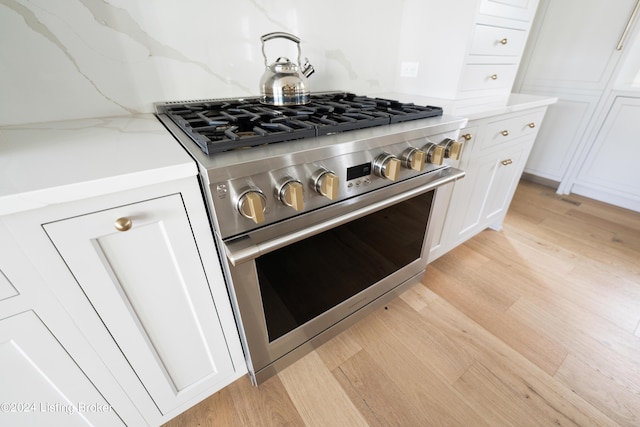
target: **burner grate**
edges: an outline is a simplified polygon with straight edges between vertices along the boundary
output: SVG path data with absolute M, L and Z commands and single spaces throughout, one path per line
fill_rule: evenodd
M 327 93 L 325 94 L 313 94 L 309 104 L 298 106 L 272 106 L 259 103 L 259 98 L 212 100 L 205 100 L 181 104 L 174 102 L 157 105 L 158 114 L 167 114 L 207 155 L 235 149 L 325 135 L 347 131 L 443 115 L 442 107 L 423 106 L 380 98 L 372 98 L 346 93 Z

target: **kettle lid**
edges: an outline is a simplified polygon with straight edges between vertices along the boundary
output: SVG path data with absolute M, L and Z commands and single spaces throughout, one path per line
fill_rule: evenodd
M 297 73 L 299 69 L 298 64 L 291 62 L 288 58 L 284 57 L 279 57 L 276 62 L 270 65 L 269 67 L 273 72 L 278 73 Z

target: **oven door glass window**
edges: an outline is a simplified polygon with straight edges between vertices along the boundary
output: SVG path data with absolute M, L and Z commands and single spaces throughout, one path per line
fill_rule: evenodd
M 255 260 L 269 339 L 271 342 L 357 294 L 416 260 L 420 259 L 434 192 L 430 191 L 364 217 L 264 255 Z

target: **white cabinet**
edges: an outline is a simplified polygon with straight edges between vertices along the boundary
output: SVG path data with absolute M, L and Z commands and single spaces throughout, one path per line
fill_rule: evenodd
M 529 32 L 532 19 L 538 4 L 538 0 L 480 0 L 478 11 L 463 69 L 459 88 L 456 98 L 461 99 L 479 98 L 476 102 L 468 101 L 469 104 L 484 103 L 494 99 L 499 102 L 505 102 L 511 92 L 520 61 Z
M 0 320 L 0 380 L 2 384 L 0 388 L 0 424 L 6 426 L 43 426 L 47 425 L 72 426 L 124 426 L 125 424 L 110 405 L 33 311 L 27 311 Z
M 193 177 L 0 217 L 0 226 L 11 232 L 42 280 L 42 291 L 25 274 L 23 288 L 0 281 L 0 295 L 9 295 L 4 306 L 0 299 L 0 309 L 26 295 L 23 306 L 35 305 L 44 306 L 50 314 L 43 322 L 58 334 L 71 334 L 73 329 L 81 333 L 82 341 L 64 345 L 68 359 L 74 360 L 118 414 L 123 413 L 124 424 L 139 425 L 141 417 L 148 425 L 159 425 L 219 390 L 246 373 L 243 354 L 212 234 L 197 180 Z M 116 222 L 125 218 L 131 220 L 131 227 L 123 231 L 116 230 Z M 73 322 L 57 322 L 64 317 L 71 318 Z M 48 293 L 48 300 L 35 301 Z M 38 397 L 39 390 L 33 389 L 33 397 Z M 11 296 L 14 287 L 20 296 Z M 129 406 L 136 408 L 137 418 Z
M 540 88 L 549 89 L 554 88 L 566 91 L 572 90 L 582 93 L 588 90 L 600 92 L 604 90 L 621 54 L 616 48 L 620 38 L 637 0 L 618 0 L 614 2 L 603 0 L 567 0 L 559 1 L 541 0 L 535 27 L 532 32 L 522 73 L 524 77 L 523 88 L 532 89 Z
M 613 183 L 618 180 L 615 175 L 622 171 L 632 177 L 635 169 L 625 169 L 625 158 L 613 168 L 607 168 L 611 176 L 603 169 L 596 174 L 586 171 L 591 167 L 583 162 L 592 162 L 594 154 L 603 143 L 613 148 L 617 142 L 602 142 L 607 137 L 603 125 L 615 97 L 615 81 L 625 63 L 636 59 L 637 53 L 631 43 L 639 30 L 638 18 L 632 19 L 634 9 L 640 7 L 638 0 L 622 0 L 614 2 L 602 0 L 567 0 L 559 1 L 541 0 L 535 22 L 516 85 L 518 91 L 535 94 L 557 96 L 560 102 L 550 108 L 545 123 L 525 169 L 526 173 L 557 185 L 559 193 L 580 192 L 604 201 L 619 200 L 616 204 L 623 206 L 634 203 L 632 199 L 624 198 Z M 629 147 L 624 157 L 637 157 L 640 153 L 640 147 Z M 635 130 L 630 125 L 625 132 L 630 136 Z M 626 40 L 621 37 L 628 29 Z M 611 189 L 610 198 L 605 195 Z
M 138 411 L 110 374 L 98 355 L 75 326 L 73 321 L 44 284 L 43 280 L 0 217 L 0 384 L 0 403 L 4 405 L 0 409 L 0 425 L 14 426 L 55 425 L 91 425 L 100 426 L 147 425 Z
M 210 382 L 221 382 L 235 372 L 201 262 L 181 196 L 175 194 L 168 196 L 46 224 L 44 228 L 98 314 L 162 413 L 166 414 L 210 387 Z M 131 221 L 130 229 L 119 232 L 113 224 L 118 219 Z
M 447 2 L 427 1 L 408 2 L 404 5 L 403 26 L 400 36 L 399 56 L 402 62 L 405 57 L 420 64 L 418 76 L 399 78 L 395 91 L 457 101 L 458 107 L 472 107 L 504 104 L 509 97 L 539 0 L 456 0 Z M 459 108 L 460 115 L 465 112 Z
M 459 167 L 466 172 L 466 176 L 454 184 L 453 190 L 439 244 L 431 248 L 430 255 L 430 262 L 487 228 L 500 229 L 533 144 L 547 107 L 540 107 L 535 109 L 469 121 L 468 127 L 461 131 L 462 138 L 466 140 Z
M 640 212 L 640 169 L 638 165 L 638 156 L 640 152 L 637 137 L 630 130 L 636 127 L 640 118 L 640 98 L 630 97 L 616 97 L 590 150 L 578 174 L 573 188 L 573 192 Z

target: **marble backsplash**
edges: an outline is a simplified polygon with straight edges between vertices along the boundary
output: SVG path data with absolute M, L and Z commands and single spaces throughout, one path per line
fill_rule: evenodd
M 289 32 L 300 37 L 303 60 L 307 56 L 317 72 L 308 79 L 312 91 L 345 90 L 365 94 L 401 91 L 424 95 L 420 70 L 431 65 L 420 51 L 421 39 L 437 36 L 429 33 L 428 19 L 448 19 L 456 1 L 426 0 L 233 0 L 0 0 L 0 73 L 0 125 L 153 112 L 153 102 L 258 95 L 260 78 L 264 70 L 260 35 L 275 31 Z M 269 64 L 282 55 L 294 60 L 297 56 L 295 43 L 279 39 L 266 42 Z M 419 62 L 418 76 L 401 78 L 402 62 Z

